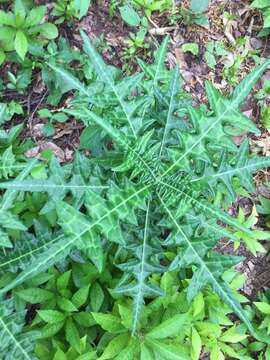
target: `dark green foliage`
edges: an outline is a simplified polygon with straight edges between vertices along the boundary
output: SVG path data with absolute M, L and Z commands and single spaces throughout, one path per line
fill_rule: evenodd
M 142 311 L 150 301 L 162 302 L 169 289 L 154 281 L 156 276 L 171 271 L 182 273 L 187 271 L 190 277 L 186 289 L 186 300 L 191 304 L 201 291 L 209 286 L 243 322 L 248 331 L 260 340 L 262 336 L 254 327 L 235 293 L 222 274 L 243 259 L 232 256 L 224 256 L 213 250 L 219 239 L 225 236 L 233 241 L 255 237 L 251 227 L 228 214 L 215 199 L 221 194 L 232 202 L 236 193 L 235 180 L 245 191 L 253 191 L 252 173 L 270 165 L 269 157 L 250 156 L 247 141 L 238 148 L 233 141 L 233 136 L 249 132 L 260 134 L 255 124 L 239 110 L 242 103 L 269 65 L 270 61 L 261 64 L 243 80 L 229 97 L 225 97 L 209 83 L 205 83 L 209 106 L 194 107 L 189 97 L 181 87 L 181 79 L 178 69 L 168 70 L 164 64 L 167 48 L 168 38 L 164 40 L 156 55 L 152 66 L 139 61 L 142 73 L 122 79 L 116 70 L 105 64 L 83 32 L 84 48 L 96 73 L 89 84 L 84 84 L 64 69 L 51 62 L 47 64 L 64 86 L 64 91 L 73 90 L 75 94 L 71 106 L 66 112 L 94 130 L 88 141 L 95 144 L 89 160 L 78 154 L 74 163 L 61 167 L 55 159 L 50 160 L 48 167 L 44 165 L 38 176 L 25 170 L 13 180 L 0 182 L 1 189 L 6 189 L 4 197 L 13 194 L 12 201 L 16 202 L 16 196 L 24 197 L 31 196 L 32 202 L 36 193 L 44 193 L 39 207 L 34 207 L 40 224 L 30 219 L 28 226 L 30 231 L 14 241 L 14 250 L 1 256 L 0 268 L 19 272 L 1 291 L 2 295 L 21 286 L 55 264 L 65 269 L 65 261 L 69 256 L 83 262 L 92 262 L 101 275 L 108 265 L 114 269 L 115 278 L 109 283 L 111 296 L 129 304 L 128 319 L 116 320 L 118 315 L 114 309 L 112 314 L 99 314 L 100 307 L 96 304 L 91 305 L 93 319 L 108 333 L 117 334 L 117 344 L 126 350 L 117 359 L 137 358 L 153 351 L 164 358 L 173 359 L 186 359 L 185 352 L 180 356 L 178 347 L 165 341 L 158 342 L 156 335 L 151 337 L 146 345 L 139 342 L 142 323 L 145 315 Z M 65 300 L 48 308 L 40 310 L 37 320 L 57 325 L 52 326 L 57 333 L 65 328 L 65 339 L 78 354 L 89 349 L 80 349 L 81 336 L 73 318 L 80 305 L 76 299 L 64 294 Z M 36 298 L 29 302 L 50 301 L 48 292 L 56 287 L 48 285 L 45 292 L 36 291 Z M 21 290 L 17 295 L 27 302 L 29 291 Z M 96 352 L 102 353 L 105 347 L 101 342 Z M 192 333 L 195 340 L 199 331 L 195 329 Z M 88 296 L 89 288 L 75 286 L 84 289 Z M 111 340 L 105 338 L 103 344 L 107 344 Z M 128 334 L 122 334 L 126 327 Z M 177 318 L 181 324 L 182 317 Z M 68 350 L 60 348 L 59 352 Z

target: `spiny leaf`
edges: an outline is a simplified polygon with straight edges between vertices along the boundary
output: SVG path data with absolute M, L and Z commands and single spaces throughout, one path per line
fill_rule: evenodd
M 33 332 L 24 333 L 22 329 L 24 325 L 24 312 L 14 314 L 14 306 L 12 300 L 7 300 L 5 301 L 1 300 L 0 311 L 0 329 L 1 341 L 0 346 L 1 356 L 4 356 L 4 360 L 35 360 L 37 359 L 33 352 L 34 346 L 34 341 L 37 334 Z
M 194 262 L 198 267 L 198 269 L 193 276 L 193 278 L 189 288 L 189 300 L 191 301 L 204 285 L 210 284 L 215 292 L 219 295 L 224 302 L 229 305 L 232 309 L 246 325 L 251 333 L 255 335 L 255 331 L 247 315 L 242 308 L 239 302 L 237 301 L 229 287 L 221 280 L 221 276 L 225 269 L 224 266 L 228 260 L 230 266 L 235 264 L 235 259 L 230 260 L 230 258 L 223 263 L 219 260 L 219 256 L 211 262 L 211 260 L 205 260 L 199 250 L 185 234 L 172 213 L 160 197 L 160 201 L 166 211 L 177 229 L 181 234 L 184 240 L 186 247 L 186 251 L 181 261 L 184 266 L 190 265 Z
M 91 43 L 87 35 L 83 31 L 79 31 L 84 42 L 84 50 L 91 60 L 100 78 L 104 80 L 111 88 L 117 99 L 125 115 L 133 135 L 136 139 L 137 136 L 132 121 L 132 117 L 129 109 L 117 87 L 115 86 L 114 81 L 109 70 L 107 66 L 103 61 L 103 60 L 94 48 Z
M 169 167 L 161 177 L 165 176 L 169 172 L 177 166 L 182 160 L 186 158 L 189 153 L 199 144 L 203 141 L 203 140 L 210 132 L 214 128 L 225 119 L 226 119 L 227 115 L 236 110 L 247 96 L 262 74 L 267 68 L 270 64 L 270 60 L 268 60 L 258 67 L 252 72 L 248 76 L 248 78 L 242 81 L 237 88 L 237 92 L 235 91 L 234 95 L 226 108 L 215 118 L 213 120 L 210 126 L 208 126 L 198 138 L 195 142 L 193 142 L 185 152 Z M 219 100 L 215 107 L 218 107 L 218 104 L 221 104 L 221 100 Z M 214 97 L 212 103 L 214 103 L 215 99 Z

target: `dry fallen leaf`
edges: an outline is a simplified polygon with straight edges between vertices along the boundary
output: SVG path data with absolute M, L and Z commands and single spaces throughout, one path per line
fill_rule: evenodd
M 40 158 L 40 156 L 41 152 L 48 149 L 52 151 L 59 161 L 60 162 L 65 162 L 66 160 L 64 151 L 59 147 L 55 144 L 51 142 L 41 141 L 40 140 L 37 144 L 39 145 L 35 147 L 26 151 L 25 156 L 29 158 Z

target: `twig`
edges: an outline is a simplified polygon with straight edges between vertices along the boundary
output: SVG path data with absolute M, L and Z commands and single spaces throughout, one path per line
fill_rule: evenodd
M 173 31 L 178 27 L 174 26 L 170 26 L 170 27 L 157 28 L 153 28 L 149 30 L 149 33 L 152 35 L 164 35 L 169 32 Z

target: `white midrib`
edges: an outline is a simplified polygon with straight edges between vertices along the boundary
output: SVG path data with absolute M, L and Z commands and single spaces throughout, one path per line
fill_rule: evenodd
M 131 199 L 136 196 L 140 193 L 144 191 L 152 185 L 147 185 L 142 188 L 131 195 L 116 206 L 92 224 L 88 226 L 86 230 L 85 229 L 75 236 L 71 236 L 69 240 L 62 246 L 56 251 L 48 257 L 39 263 L 37 267 L 34 269 L 24 273 L 23 276 L 18 279 L 19 281 L 16 280 L 16 279 L 3 289 L 0 291 L 0 295 L 1 294 L 5 293 L 20 283 L 22 283 L 29 275 L 30 277 L 33 272 L 37 272 L 39 268 L 41 268 L 49 261 L 61 253 L 70 246 L 74 244 L 75 243 L 77 239 L 81 238 L 86 232 L 91 230 L 93 227 L 97 225 L 104 219 L 108 216 L 126 203 Z
M 220 285 L 201 257 L 193 246 L 193 245 L 189 240 L 178 223 L 175 219 L 173 215 L 164 202 L 162 198 L 158 195 L 159 198 L 164 208 L 185 240 L 186 243 L 195 255 L 198 260 L 200 266 L 202 270 L 206 272 L 210 278 L 212 282 L 213 287 L 215 287 L 219 289 L 219 290 L 223 295 L 226 299 L 227 303 L 230 304 L 231 308 L 233 309 L 249 328 L 249 329 L 253 334 L 254 330 L 249 320 L 250 319 L 245 318 L 243 314 L 239 313 L 237 309 L 235 310 L 235 305 L 228 295 L 227 294 Z
M 57 189 L 65 188 L 72 189 L 81 189 L 79 188 L 85 189 L 83 188 L 92 189 L 106 189 L 110 187 L 108 186 L 103 186 L 83 185 L 75 185 L 63 184 L 59 184 L 49 183 L 48 185 L 44 184 L 38 184 L 32 183 L 30 184 L 29 185 L 29 191 L 31 191 L 30 187 L 31 188 L 37 188 L 52 189 L 56 188 Z M 22 188 L 22 184 L 18 183 L 14 184 L 13 185 L 12 182 L 6 185 L 5 188 L 9 190 L 20 189 Z M 1 182 L 0 184 L 0 189 L 1 187 Z
M 255 168 L 259 166 L 260 167 L 264 165 L 268 161 L 265 159 L 260 162 L 244 166 L 239 168 L 233 169 L 226 171 L 214 174 L 207 176 L 208 175 L 204 176 L 200 177 L 201 178 L 192 179 L 191 182 L 196 182 L 206 178 L 211 178 L 220 177 L 236 173 L 247 169 L 251 169 L 255 167 Z
M 98 58 L 94 52 L 92 50 L 92 55 L 96 64 L 99 68 L 100 72 L 104 75 L 109 85 L 113 91 L 127 119 L 130 127 L 132 131 L 134 137 L 137 139 L 137 135 L 136 134 L 129 115 L 126 110 L 124 103 L 115 86 L 112 81 L 111 77 L 108 75 L 107 70 L 108 69 L 105 69 L 101 66 Z
M 31 255 L 39 251 L 44 248 L 45 248 L 61 239 L 62 238 L 64 238 L 64 236 L 63 234 L 59 236 L 40 246 L 39 247 L 15 258 L 3 263 L 0 263 L 0 269 L 15 262 L 17 262 L 21 260 L 21 259 Z
M 164 129 L 162 141 L 160 149 L 159 156 L 160 157 L 162 153 L 165 141 L 166 136 L 167 134 L 167 130 L 170 119 L 172 115 L 173 110 L 174 98 L 174 94 L 177 83 L 177 82 L 179 79 L 177 75 L 177 73 L 174 74 L 174 79 L 172 89 L 172 94 L 170 100 L 169 108 L 168 111 L 166 124 Z
M 199 201 L 190 195 L 179 189 L 171 185 L 161 181 L 161 184 L 165 186 L 167 186 L 177 192 L 185 196 L 190 199 L 193 203 L 198 204 L 198 206 L 202 207 L 206 210 L 213 215 L 217 215 L 216 214 L 215 210 L 205 204 L 203 204 Z M 235 227 L 240 230 L 245 232 L 246 233 L 250 233 L 251 231 L 243 226 L 242 224 L 238 224 L 234 223 L 235 219 L 231 217 L 228 218 L 230 218 L 230 222 L 229 222 L 227 217 L 225 216 L 228 214 L 220 212 L 222 213 L 217 214 L 220 216 L 220 220 L 224 221 L 225 223 Z
M 146 247 L 147 236 L 148 224 L 149 209 L 150 205 L 150 200 L 148 200 L 146 215 L 145 220 L 145 224 L 143 242 L 143 247 L 141 263 L 138 286 L 138 294 L 136 297 L 140 300 L 136 302 L 136 304 L 134 314 L 134 318 L 133 331 L 132 329 L 133 335 L 137 329 L 137 325 L 140 311 L 140 306 L 141 300 L 143 296 L 144 270 L 145 265 Z
M 200 143 L 203 138 L 207 136 L 207 135 L 216 125 L 218 123 L 231 111 L 234 110 L 235 107 L 239 101 L 239 98 L 241 98 L 241 92 L 238 97 L 237 97 L 231 102 L 229 107 L 218 117 L 201 136 L 195 141 L 193 145 L 191 145 L 189 149 L 177 160 L 161 175 L 160 176 L 161 179 L 163 177 L 169 172 L 181 161 Z M 249 84 L 252 84 L 254 80 L 257 76 L 257 74 L 254 74 L 254 77 L 251 77 L 249 82 L 246 86 L 246 88 L 249 88 Z M 219 98 L 218 101 L 219 102 L 223 99 Z M 245 89 L 241 90 L 245 92 Z
M 15 345 L 20 351 L 27 360 L 31 360 L 31 359 L 14 336 L 6 325 L 6 324 L 0 316 L 0 324 L 4 330 L 13 341 L 15 344 Z

